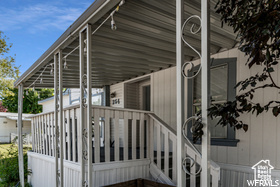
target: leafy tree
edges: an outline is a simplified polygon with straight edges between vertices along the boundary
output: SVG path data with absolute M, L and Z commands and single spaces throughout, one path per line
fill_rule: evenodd
M 8 109 L 9 112 L 18 112 L 18 89 L 13 87 L 14 81 L 18 78 L 20 73 L 19 68 L 15 65 L 15 61 L 13 57 L 7 55 L 9 52 L 12 45 L 7 43 L 7 38 L 0 30 L 0 99 L 2 99 L 1 110 L 4 107 Z M 38 113 L 42 112 L 42 106 L 38 105 L 38 101 L 49 97 L 53 95 L 53 89 L 39 89 L 34 91 L 30 89 L 26 91 L 28 92 L 24 92 L 23 107 L 23 113 Z
M 11 94 L 10 90 L 9 89 L 13 87 L 14 80 L 18 78 L 19 76 L 19 66 L 18 68 L 15 64 L 15 61 L 13 57 L 7 55 L 9 52 L 12 45 L 7 43 L 7 38 L 0 30 L 0 96 L 3 96 L 7 94 Z
M 27 89 L 23 94 L 23 113 L 32 113 L 34 114 L 42 112 L 42 106 L 38 104 L 38 101 L 45 99 L 49 97 L 53 96 L 53 89 L 38 89 L 32 90 L 34 89 Z M 3 106 L 5 106 L 8 110 L 10 112 L 15 112 L 15 114 L 18 110 L 18 89 L 14 88 L 9 90 L 14 94 L 9 94 L 3 97 L 2 98 Z
M 7 109 L 2 105 L 2 101 L 0 101 L 0 112 L 7 112 Z
M 209 115 L 213 118 L 220 116 L 222 117 L 217 124 L 224 126 L 228 124 L 237 129 L 243 128 L 246 132 L 248 129 L 248 124 L 246 124 L 237 118 L 244 113 L 250 113 L 258 115 L 263 112 L 272 112 L 276 118 L 280 112 L 280 101 L 272 100 L 263 104 L 253 102 L 254 94 L 260 90 L 268 88 L 275 89 L 272 91 L 279 93 L 280 89 L 280 85 L 277 85 L 275 78 L 274 80 L 275 69 L 278 63 L 280 54 L 280 1 L 268 0 L 251 1 L 243 0 L 219 0 L 216 6 L 216 10 L 221 16 L 222 24 L 225 23 L 232 27 L 237 34 L 238 39 L 240 39 L 239 49 L 248 56 L 248 60 L 246 64 L 249 68 L 261 67 L 262 71 L 259 72 L 237 83 L 236 88 L 243 92 L 237 95 L 234 101 L 228 101 L 227 103 L 220 105 L 215 105 L 209 109 Z

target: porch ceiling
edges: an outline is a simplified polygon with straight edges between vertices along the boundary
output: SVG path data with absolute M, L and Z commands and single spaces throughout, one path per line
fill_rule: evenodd
M 113 84 L 139 76 L 170 67 L 176 65 L 176 37 L 175 16 L 176 18 L 175 0 L 140 0 L 136 1 L 132 0 L 126 0 L 126 2 L 114 16 L 117 27 L 117 31 L 112 31 L 110 27 L 110 18 L 92 37 L 92 77 L 93 87 L 100 87 Z M 15 86 L 23 83 L 25 87 L 33 86 L 39 88 L 53 88 L 54 76 L 50 74 L 51 67 L 46 67 L 46 65 L 53 63 L 53 54 L 55 50 L 62 49 L 63 57 L 79 45 L 78 30 L 73 31 L 73 26 L 78 28 L 79 20 L 84 20 L 92 24 L 92 30 L 94 30 L 102 23 L 119 1 L 97 0 L 91 6 L 58 40 L 55 44 L 43 54 L 37 62 L 31 67 L 16 81 Z M 211 0 L 211 32 L 210 36 L 211 42 L 211 54 L 216 53 L 222 49 L 229 49 L 234 47 L 236 43 L 235 36 L 231 28 L 225 26 L 221 29 L 220 16 L 214 12 L 215 0 Z M 79 88 L 79 49 L 70 54 L 67 58 L 68 69 L 63 69 L 63 84 L 65 88 Z M 192 15 L 200 15 L 200 0 L 187 0 L 185 3 L 185 19 Z M 190 44 L 200 51 L 200 35 L 192 35 L 189 32 L 185 35 Z M 189 48 L 185 46 L 185 60 L 191 60 L 197 58 L 197 55 Z M 44 83 L 39 83 L 42 77 Z M 94 16 L 87 20 L 93 13 Z M 35 85 L 31 85 L 35 82 Z

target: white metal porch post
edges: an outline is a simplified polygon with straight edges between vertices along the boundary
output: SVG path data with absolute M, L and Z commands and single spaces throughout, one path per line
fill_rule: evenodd
M 24 187 L 24 166 L 23 153 L 23 149 L 22 132 L 22 125 L 23 101 L 23 86 L 21 83 L 18 87 L 18 118 L 17 122 L 18 140 L 18 157 L 19 169 L 20 183 L 22 187 Z
M 91 25 L 88 24 L 87 27 L 87 35 L 86 33 L 87 39 L 87 83 L 87 116 L 88 136 L 88 187 L 92 187 L 93 186 L 92 183 L 92 84 L 91 75 L 92 71 L 91 58 L 91 42 L 92 44 L 91 37 L 92 39 Z M 100 124 L 95 124 L 95 126 L 99 125 Z M 100 137 L 95 137 L 96 139 Z M 96 147 L 98 146 L 97 144 Z M 97 159 L 96 157 L 95 160 Z
M 79 47 L 80 67 L 80 132 L 79 130 L 80 135 L 77 137 L 81 138 L 79 140 L 79 152 L 80 168 L 81 171 L 80 172 L 81 177 L 79 178 L 81 179 L 80 183 L 80 187 L 84 186 L 85 177 L 84 152 L 85 151 L 83 141 L 83 135 L 85 119 L 84 99 L 84 57 L 84 42 L 85 36 L 84 38 L 84 33 L 81 31 L 79 34 L 79 43 L 80 49 Z
M 64 185 L 64 163 L 63 165 L 64 155 L 63 142 L 65 142 L 65 135 L 63 134 L 64 130 L 63 131 L 64 127 L 63 108 L 63 64 L 62 55 L 62 51 L 60 50 L 58 54 L 59 56 L 59 116 L 60 136 L 59 141 L 60 149 L 59 154 L 60 152 L 60 187 L 63 187 Z
M 79 39 L 80 45 L 80 90 L 80 130 L 80 142 L 79 146 L 81 170 L 81 181 L 80 186 L 87 186 L 91 187 L 92 186 L 92 127 L 92 89 L 91 72 L 92 68 L 91 61 L 91 37 L 92 39 L 91 25 L 87 24 L 85 28 L 80 31 Z M 85 179 L 85 164 L 87 160 L 87 179 Z M 85 51 L 86 53 L 86 59 L 87 65 L 86 67 L 87 71 L 85 75 Z M 85 46 L 86 46 L 86 51 L 84 50 Z M 86 41 L 86 45 L 83 43 Z M 87 142 L 86 144 L 83 142 Z M 85 39 L 86 35 L 86 40 Z
M 56 187 L 60 186 L 59 185 L 59 181 L 58 160 L 58 75 L 57 77 L 58 69 L 58 58 L 56 53 L 54 56 L 54 118 L 55 136 L 55 144 L 54 149 L 55 157 L 55 171 Z
M 54 104 L 55 106 L 54 111 L 54 115 L 55 137 L 55 169 L 56 187 L 59 187 L 57 186 L 63 187 L 64 178 L 63 175 L 63 157 L 64 159 L 63 152 L 63 141 L 65 141 L 63 138 L 63 92 L 62 94 L 63 88 L 63 79 L 62 81 L 63 74 L 62 72 L 63 68 L 62 55 L 62 51 L 60 51 L 54 55 Z M 58 114 L 59 111 L 59 116 Z
M 201 178 L 201 186 L 206 187 L 210 187 L 210 135 L 210 131 L 208 127 L 209 123 L 209 119 L 207 110 L 210 105 L 210 91 L 209 87 L 210 79 L 210 36 L 210 4 L 209 0 L 201 0 L 201 18 L 202 22 L 201 33 L 201 56 L 202 54 L 201 63 L 201 77 L 202 111 L 202 123 L 204 124 L 203 131 L 204 133 L 202 137 L 202 141 L 201 145 L 202 149 L 202 158 L 201 165 L 202 169 Z
M 183 43 L 181 38 L 182 32 L 181 27 L 182 29 L 182 23 L 184 11 L 184 1 L 182 0 L 176 0 L 176 84 L 177 114 L 177 186 L 181 187 L 185 187 L 186 185 L 186 174 L 182 169 L 182 161 L 185 156 L 184 153 L 184 142 L 182 136 L 182 127 L 184 120 L 184 79 L 181 72 L 182 72 L 182 66 L 184 59 L 183 47 Z

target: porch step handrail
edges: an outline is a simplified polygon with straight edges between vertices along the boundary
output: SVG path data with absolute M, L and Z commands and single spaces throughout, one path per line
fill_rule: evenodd
M 153 113 L 149 113 L 148 115 L 153 122 L 154 123 L 150 122 L 149 126 L 155 125 L 155 122 L 159 127 L 160 125 L 160 130 L 157 129 L 158 133 L 156 134 L 158 135 L 161 133 L 165 134 L 169 133 L 170 135 L 174 136 L 176 140 L 173 140 L 173 146 L 177 146 L 177 134 L 175 130 L 173 129 L 168 125 L 160 118 L 155 114 Z M 201 159 L 202 155 L 198 148 L 188 139 L 187 139 L 185 143 L 186 153 L 191 157 L 199 164 L 201 164 Z M 212 187 L 218 187 L 220 179 L 220 166 L 214 162 L 215 161 L 210 160 L 210 173 L 212 177 Z M 161 156 L 158 155 L 158 147 L 157 150 L 157 158 L 153 158 L 153 154 L 151 157 L 151 161 L 157 160 L 157 162 L 158 163 L 154 164 L 154 168 L 156 165 L 158 169 L 165 173 L 166 176 L 170 178 L 167 171 L 163 171 L 167 169 L 166 168 L 162 169 L 161 164 Z M 176 185 L 176 178 L 174 178 L 176 174 L 176 172 L 175 168 L 178 167 L 173 164 L 172 169 L 173 175 L 172 180 Z M 196 179 L 197 179 L 195 175 L 191 176 L 190 177 L 190 181 L 192 186 L 196 186 Z M 157 142 L 157 146 L 164 144 L 163 142 Z M 194 168 L 196 167 L 192 168 L 192 172 L 196 172 Z M 157 138 L 157 141 L 162 141 L 162 139 Z M 171 149 L 168 146 L 167 150 L 165 147 L 165 151 Z M 164 159 L 168 158 L 165 152 L 165 157 Z M 165 160 L 164 160 L 165 164 L 169 162 Z M 151 142 L 151 146 L 153 146 L 152 143 L 154 142 Z M 153 133 L 152 129 L 150 133 Z M 176 163 L 174 159 L 173 163 Z M 152 138 L 150 139 L 154 138 L 156 137 L 150 137 Z M 174 154 L 173 157 L 174 158 Z

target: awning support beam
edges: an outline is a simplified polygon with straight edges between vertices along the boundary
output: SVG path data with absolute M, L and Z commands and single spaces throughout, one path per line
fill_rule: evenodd
M 184 140 L 182 136 L 182 127 L 184 120 L 184 79 L 181 72 L 182 72 L 182 65 L 184 61 L 183 42 L 181 38 L 182 34 L 182 29 L 181 31 L 184 15 L 184 1 L 182 0 L 176 0 L 176 90 L 177 98 L 176 96 L 177 102 L 177 136 L 177 186 L 181 187 L 185 187 L 186 185 L 186 174 L 182 169 L 182 161 L 185 157 L 184 152 Z
M 87 24 L 80 32 L 79 38 L 80 42 L 80 52 L 79 50 L 80 56 L 80 91 L 81 89 L 80 96 L 80 136 L 81 138 L 79 146 L 81 170 L 81 181 L 80 185 L 89 187 L 93 186 L 92 183 L 92 81 L 91 77 L 92 72 L 91 55 L 91 25 Z M 86 67 L 87 71 L 85 73 L 85 53 L 86 55 Z M 86 169 L 86 162 L 87 164 L 87 179 L 85 175 Z
M 17 122 L 18 140 L 18 157 L 19 169 L 20 183 L 22 187 L 24 187 L 24 167 L 23 152 L 23 148 L 22 131 L 22 122 L 23 104 L 23 84 L 20 84 L 18 87 L 18 118 Z
M 63 145 L 65 141 L 64 127 L 64 123 L 63 112 L 64 114 L 63 107 L 63 67 L 62 52 L 60 49 L 58 54 L 59 60 L 59 120 L 60 132 L 59 136 L 60 154 L 60 187 L 63 187 L 64 185 L 64 161 L 63 163 L 64 157 L 64 150 Z
M 61 186 L 59 187 L 63 187 L 64 178 L 63 175 L 63 168 L 64 170 L 63 161 L 64 156 L 63 153 L 63 142 L 65 141 L 63 137 L 63 122 L 64 124 L 63 117 L 63 67 L 62 56 L 62 52 L 61 50 L 54 54 L 54 108 L 54 115 L 55 137 L 55 163 L 56 187 Z
M 87 76 L 87 116 L 88 136 L 88 148 L 88 174 L 88 187 L 92 187 L 93 186 L 92 183 L 92 78 L 91 80 L 92 69 L 91 60 L 92 60 L 91 56 L 92 52 L 91 54 L 92 39 L 91 41 L 92 34 L 91 29 L 91 24 L 90 26 L 88 23 L 86 32 L 87 40 L 86 46 L 87 50 Z M 95 143 L 96 147 L 100 145 L 97 145 L 97 139 L 100 137 L 95 137 Z M 95 162 L 97 158 L 95 156 Z M 99 125 L 100 124 L 96 124 L 95 126 Z
M 202 24 L 201 31 L 201 56 L 202 54 L 201 61 L 201 91 L 202 105 L 201 103 L 202 111 L 202 123 L 204 124 L 203 131 L 202 141 L 201 145 L 202 155 L 201 165 L 202 169 L 201 176 L 201 186 L 206 187 L 210 187 L 210 132 L 209 125 L 210 120 L 208 116 L 208 112 L 207 110 L 210 106 L 210 4 L 209 0 L 201 0 L 201 26 Z

